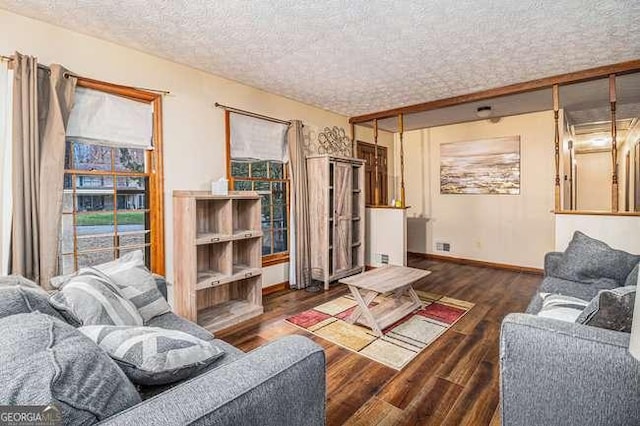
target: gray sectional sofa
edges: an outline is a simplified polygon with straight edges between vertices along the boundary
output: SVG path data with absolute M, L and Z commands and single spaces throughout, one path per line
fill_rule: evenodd
M 640 425 L 640 362 L 631 356 L 628 350 L 630 337 L 628 333 L 536 316 L 542 305 L 541 292 L 567 295 L 590 301 L 600 290 L 623 286 L 631 280 L 637 281 L 637 269 L 633 270 L 626 279 L 593 279 L 588 282 L 573 281 L 557 277 L 564 253 L 554 253 L 545 255 L 545 276 L 538 292 L 532 300 L 526 312 L 510 314 L 503 319 L 500 341 L 501 405 L 503 426 L 568 425 Z M 617 272 L 629 267 L 625 266 L 613 272 L 613 277 Z M 587 256 L 583 261 L 591 261 Z
M 105 425 L 184 425 L 189 424 L 212 425 L 323 425 L 325 421 L 325 355 L 321 347 L 305 337 L 291 336 L 274 341 L 248 353 L 243 352 L 221 340 L 216 339 L 206 330 L 172 313 L 168 312 L 152 319 L 147 325 L 186 332 L 203 340 L 211 341 L 224 351 L 224 355 L 197 376 L 171 385 L 136 387 L 140 397 L 134 396 L 140 402 L 106 418 L 98 419 L 87 411 L 70 423 L 77 424 L 92 424 L 98 420 Z M 38 299 L 39 306 L 35 306 L 34 299 L 24 302 L 32 308 L 30 313 L 16 313 L 5 317 L 2 321 L 13 318 L 18 331 L 10 346 L 0 346 L 0 360 L 12 363 L 19 362 L 15 355 L 20 339 L 26 339 L 36 334 L 20 332 L 20 321 L 49 322 L 56 328 L 68 334 L 75 330 L 60 321 L 62 317 L 45 304 L 46 295 L 44 301 Z M 42 395 L 32 383 L 26 387 L 17 382 L 41 373 L 34 372 L 31 376 L 4 371 L 4 378 L 10 382 L 11 389 L 5 391 L 0 404 L 8 404 L 13 400 L 36 405 L 47 403 L 28 393 L 36 389 L 32 395 Z M 113 396 L 100 391 L 100 382 L 110 378 L 92 373 L 91 366 L 86 370 L 71 369 L 70 375 L 87 374 L 86 379 L 82 381 L 82 401 L 92 406 L 91 398 L 97 398 L 103 407 Z M 36 383 L 50 383 L 52 388 L 65 382 L 59 373 L 52 378 L 40 377 Z M 60 365 L 66 359 L 65 350 L 52 352 L 54 364 Z M 156 284 L 166 299 L 166 282 L 156 277 Z M 81 390 L 64 389 L 60 401 L 66 404 L 65 397 Z M 43 344 L 27 341 L 24 348 L 32 348 Z M 76 342 L 84 344 L 91 343 L 84 339 Z M 85 357 L 96 359 L 93 354 L 87 353 Z M 76 400 L 75 409 L 82 411 Z M 52 330 L 52 339 L 59 339 Z M 15 304 L 8 308 L 15 309 Z

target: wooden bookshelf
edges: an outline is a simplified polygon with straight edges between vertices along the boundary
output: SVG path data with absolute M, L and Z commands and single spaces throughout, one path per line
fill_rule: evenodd
M 173 191 L 174 222 L 174 251 L 175 307 L 178 314 L 212 331 L 216 331 L 236 324 L 263 313 L 262 298 L 261 242 L 261 215 L 260 196 L 255 192 L 230 192 L 228 196 L 217 196 L 205 191 Z

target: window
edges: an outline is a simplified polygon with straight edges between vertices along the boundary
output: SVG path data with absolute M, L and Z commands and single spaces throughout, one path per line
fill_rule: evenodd
M 63 191 L 63 206 L 60 241 L 59 270 L 63 275 L 85 267 L 113 260 L 131 251 L 142 250 L 148 267 L 156 273 L 164 274 L 163 217 L 161 178 L 161 135 L 155 130 L 152 137 L 151 150 L 107 141 L 68 136 L 66 142 L 65 168 Z M 155 129 L 160 129 L 160 97 L 143 91 L 83 80 L 79 80 L 78 86 L 121 95 L 144 102 L 154 105 L 153 123 Z
M 289 261 L 289 194 L 290 182 L 288 174 L 288 165 L 285 161 L 287 126 L 225 111 L 228 160 L 227 172 L 231 189 L 239 191 L 257 191 L 261 196 L 261 220 L 263 233 L 262 244 L 263 267 Z
M 288 255 L 288 239 L 289 183 L 287 166 L 284 162 L 268 161 L 256 161 L 250 162 L 231 160 L 231 174 L 234 190 L 240 190 L 257 191 L 261 196 L 261 218 L 263 234 L 262 245 L 263 263 L 269 263 Z

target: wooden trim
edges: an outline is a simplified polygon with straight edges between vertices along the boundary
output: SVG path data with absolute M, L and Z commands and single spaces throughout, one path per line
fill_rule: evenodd
M 540 275 L 544 275 L 544 270 L 539 268 L 526 267 L 522 266 L 484 261 L 440 255 L 424 253 L 409 252 L 406 254 L 419 257 L 429 260 L 434 260 L 454 263 L 458 264 L 475 266 L 486 267 L 524 273 Z
M 368 122 L 374 119 L 380 119 L 394 117 L 401 113 L 406 114 L 416 113 L 451 106 L 503 96 L 524 93 L 553 86 L 554 84 L 563 85 L 602 78 L 612 74 L 621 75 L 640 71 L 640 59 L 629 61 L 582 70 L 509 85 L 438 100 L 356 116 L 349 119 L 349 123 L 355 124 Z
M 231 172 L 231 149 L 230 145 L 231 141 L 230 130 L 231 132 L 230 123 L 230 112 L 225 109 L 224 112 L 225 139 L 226 159 L 226 171 L 228 182 L 228 186 L 229 190 L 234 190 L 234 178 Z
M 289 281 L 285 281 L 285 282 L 280 283 L 262 288 L 262 295 L 263 297 L 274 293 L 290 289 L 290 285 Z
M 262 257 L 262 268 L 267 267 L 289 262 L 290 258 L 288 252 L 281 252 L 283 253 L 278 253 L 265 256 Z
M 153 120 L 153 150 L 147 152 L 148 165 L 149 169 L 148 173 L 136 174 L 118 171 L 117 176 L 135 176 L 140 177 L 148 175 L 149 183 L 149 202 L 151 241 L 151 254 L 150 265 L 153 272 L 165 276 L 164 213 L 164 179 L 163 156 L 163 128 L 162 95 L 127 86 L 119 85 L 81 77 L 77 77 L 77 86 L 120 96 L 137 101 L 152 104 L 154 109 Z M 89 173 L 78 171 L 79 174 L 101 174 L 95 172 Z
M 411 206 L 399 207 L 387 205 L 367 205 L 364 207 L 372 209 L 389 209 L 406 210 L 410 208 L 411 208 Z
M 583 215 L 606 216 L 640 216 L 640 212 L 627 212 L 621 211 L 617 212 L 603 211 L 585 211 L 575 210 L 571 211 L 567 210 L 560 211 L 553 211 L 554 214 L 559 215 Z
M 369 271 L 375 269 L 376 269 L 379 267 L 370 265 L 365 265 L 365 271 Z
M 552 86 L 552 96 L 554 116 L 554 148 L 555 170 L 554 204 L 556 210 L 562 209 L 561 200 L 560 162 L 560 140 L 559 133 L 560 135 L 559 112 L 559 87 L 557 83 Z

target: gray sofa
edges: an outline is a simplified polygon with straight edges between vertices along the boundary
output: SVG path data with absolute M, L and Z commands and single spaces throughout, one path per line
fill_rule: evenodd
M 325 421 L 325 356 L 322 348 L 307 338 L 300 336 L 285 337 L 246 353 L 214 337 L 205 329 L 172 313 L 168 312 L 152 319 L 147 325 L 183 331 L 212 342 L 224 350 L 224 354 L 205 371 L 190 379 L 169 385 L 137 387 L 143 401 L 101 421 L 103 425 L 184 425 L 189 424 L 212 425 L 323 425 Z M 156 276 L 156 284 L 166 299 L 166 282 Z M 43 305 L 39 312 L 46 313 L 49 308 Z M 61 319 L 54 311 L 49 314 Z M 109 396 L 96 395 L 96 398 L 105 398 Z
M 526 425 L 530 426 L 541 425 L 640 425 L 640 362 L 628 353 L 630 334 L 536 316 L 542 305 L 541 297 L 536 293 L 525 313 L 514 313 L 506 316 L 502 324 L 500 340 L 501 404 L 502 426 Z M 538 292 L 562 294 L 590 300 L 602 289 L 621 286 L 625 283 L 608 280 L 596 280 L 590 283 L 577 282 L 558 278 L 555 274 L 563 254 L 554 252 L 545 255 L 545 276 Z

